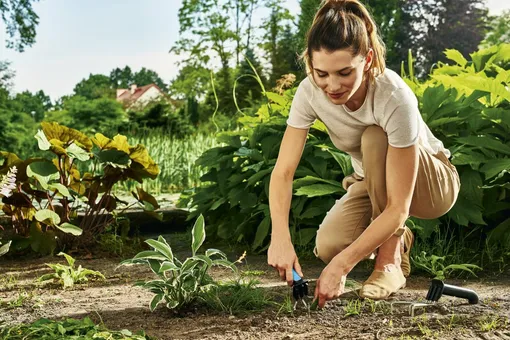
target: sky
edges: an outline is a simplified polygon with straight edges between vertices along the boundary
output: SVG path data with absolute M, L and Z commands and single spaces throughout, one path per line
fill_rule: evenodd
M 122 68 L 127 65 L 135 72 L 144 67 L 154 70 L 167 83 L 178 74 L 177 62 L 180 58 L 168 52 L 179 37 L 179 27 L 177 14 L 182 0 L 41 0 L 33 5 L 40 19 L 37 29 L 36 43 L 21 53 L 5 48 L 6 32 L 3 24 L 0 20 L 0 60 L 8 60 L 16 74 L 13 89 L 15 93 L 27 90 L 34 92 L 42 90 L 54 100 L 72 93 L 75 85 L 90 74 L 108 74 L 116 67 Z M 510 0 L 487 0 L 490 14 L 497 14 L 506 9 L 510 9 Z M 294 15 L 299 12 L 299 0 L 281 0 Z M 259 20 L 267 13 L 259 13 L 255 21 Z

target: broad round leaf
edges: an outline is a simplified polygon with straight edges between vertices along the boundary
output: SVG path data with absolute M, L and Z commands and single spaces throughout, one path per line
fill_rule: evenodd
M 75 236 L 79 236 L 82 234 L 83 230 L 80 228 L 72 224 L 66 222 L 62 224 L 57 226 L 56 226 L 59 230 L 63 231 L 63 232 L 71 234 Z
M 46 189 L 48 188 L 48 182 L 52 180 L 58 180 L 59 176 L 58 170 L 52 162 L 46 161 L 38 161 L 34 162 L 27 166 L 26 172 L 28 177 L 32 177 L 36 178 L 43 188 Z
M 37 221 L 54 226 L 59 225 L 61 220 L 58 214 L 53 211 L 48 209 L 43 209 L 45 210 L 40 210 L 36 212 L 35 217 Z

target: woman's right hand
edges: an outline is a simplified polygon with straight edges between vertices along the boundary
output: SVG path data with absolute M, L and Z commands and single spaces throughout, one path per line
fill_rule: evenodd
M 303 278 L 303 275 L 298 259 L 293 246 L 289 239 L 272 238 L 270 246 L 268 250 L 268 264 L 277 270 L 282 280 L 287 282 L 288 286 L 292 286 L 293 282 L 293 278 L 292 269 L 294 268 L 299 275 Z

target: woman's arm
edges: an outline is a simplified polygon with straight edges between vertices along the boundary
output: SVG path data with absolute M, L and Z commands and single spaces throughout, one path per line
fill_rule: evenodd
M 299 129 L 288 126 L 283 137 L 275 167 L 271 175 L 271 179 L 269 189 L 269 202 L 272 224 L 271 244 L 268 251 L 268 264 L 274 267 L 279 271 L 280 277 L 291 285 L 293 280 L 292 277 L 292 268 L 294 267 L 302 277 L 302 273 L 291 240 L 289 229 L 289 216 L 292 194 L 292 184 L 294 175 L 302 154 L 308 133 L 308 129 Z
M 396 148 L 389 145 L 387 154 L 386 169 L 387 204 L 384 210 L 354 242 L 332 260 L 341 270 L 347 273 L 360 261 L 376 249 L 394 234 L 399 227 L 404 223 L 408 216 L 415 186 L 418 169 L 418 147 L 416 144 L 406 148 Z

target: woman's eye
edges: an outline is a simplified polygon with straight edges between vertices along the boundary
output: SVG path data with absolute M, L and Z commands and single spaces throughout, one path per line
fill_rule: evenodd
M 318 77 L 323 78 L 327 76 L 327 74 L 325 74 L 317 73 Z
M 349 76 L 352 72 L 353 71 L 350 71 L 346 73 L 339 73 L 340 75 L 346 77 L 344 76 Z

